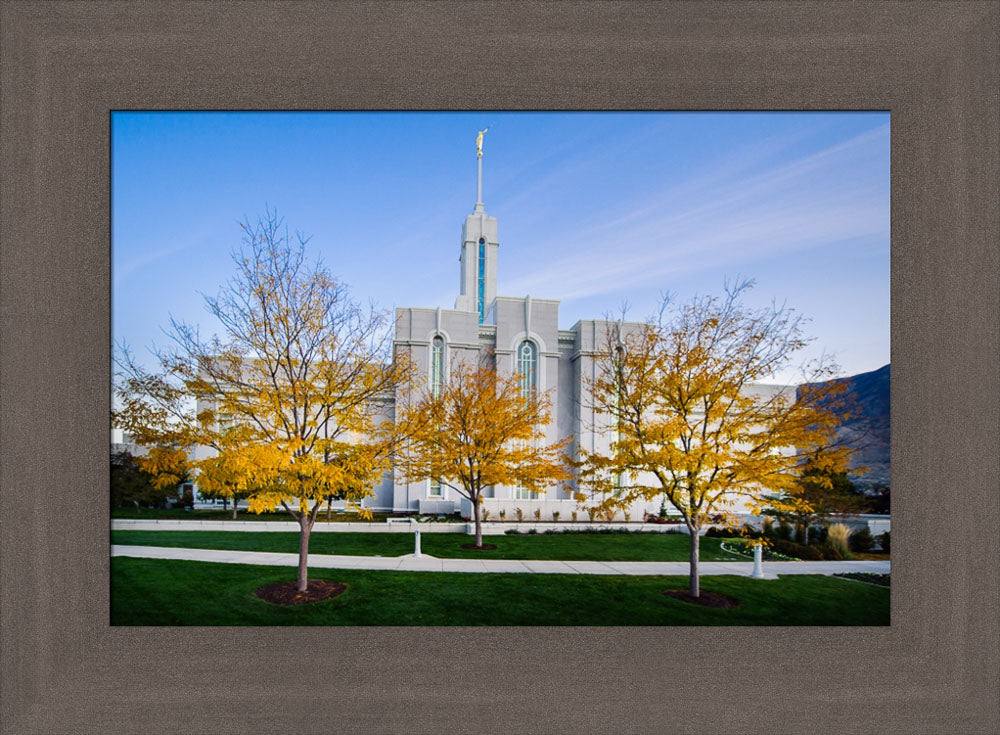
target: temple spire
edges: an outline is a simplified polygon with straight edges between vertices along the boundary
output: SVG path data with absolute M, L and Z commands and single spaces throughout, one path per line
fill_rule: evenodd
M 460 262 L 460 292 L 456 302 L 456 310 L 476 313 L 480 324 L 489 323 L 491 306 L 496 298 L 498 242 L 497 237 L 497 219 L 486 214 L 482 198 L 482 158 L 483 136 L 490 128 L 479 131 L 476 139 L 477 159 L 477 199 L 473 212 L 466 216 L 462 231 Z
M 478 172 L 477 181 L 477 197 L 474 212 L 480 212 L 484 211 L 484 205 L 482 199 L 482 157 L 483 153 L 482 148 L 484 134 L 489 130 L 489 125 L 486 129 L 479 131 L 476 139 Z

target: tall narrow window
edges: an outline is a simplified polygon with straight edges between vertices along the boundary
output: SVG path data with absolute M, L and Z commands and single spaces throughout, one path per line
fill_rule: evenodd
M 524 340 L 517 349 L 517 370 L 521 375 L 521 392 L 524 397 L 534 396 L 537 391 L 537 349 L 534 343 L 528 340 Z M 538 493 L 519 486 L 514 494 L 517 499 L 534 499 L 538 498 Z
M 484 318 L 485 284 L 485 238 L 479 238 L 478 261 L 478 311 L 479 323 L 482 324 Z
M 435 335 L 432 340 L 431 361 L 431 389 L 434 397 L 439 397 L 444 381 L 444 353 L 445 345 L 443 337 L 439 335 Z M 431 497 L 442 497 L 442 485 L 439 479 L 431 479 L 429 483 L 428 495 Z
M 435 336 L 432 341 L 431 387 L 433 395 L 437 397 L 440 393 L 443 382 L 444 340 L 441 336 Z
M 536 394 L 537 388 L 537 349 L 533 342 L 526 340 L 521 343 L 518 349 L 518 371 L 521 375 L 522 385 L 522 395 L 527 396 Z

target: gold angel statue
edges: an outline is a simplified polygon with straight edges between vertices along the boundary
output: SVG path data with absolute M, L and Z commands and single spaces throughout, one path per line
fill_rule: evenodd
M 484 133 L 488 131 L 489 127 L 485 129 L 480 131 L 479 130 L 476 141 L 477 153 L 477 157 L 482 157 L 482 146 Z

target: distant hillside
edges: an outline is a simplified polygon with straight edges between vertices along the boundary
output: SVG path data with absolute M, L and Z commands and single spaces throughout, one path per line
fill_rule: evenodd
M 890 364 L 876 370 L 830 381 L 834 383 L 846 383 L 849 391 L 853 393 L 860 413 L 858 417 L 845 421 L 838 434 L 857 450 L 851 464 L 852 468 L 862 466 L 868 468 L 864 472 L 851 478 L 864 485 L 889 484 L 890 474 Z

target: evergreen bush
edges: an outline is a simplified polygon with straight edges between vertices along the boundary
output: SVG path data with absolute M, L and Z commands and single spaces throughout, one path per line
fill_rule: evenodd
M 849 542 L 850 549 L 855 552 L 864 553 L 871 551 L 875 544 L 875 540 L 867 526 L 856 531 L 850 535 Z

